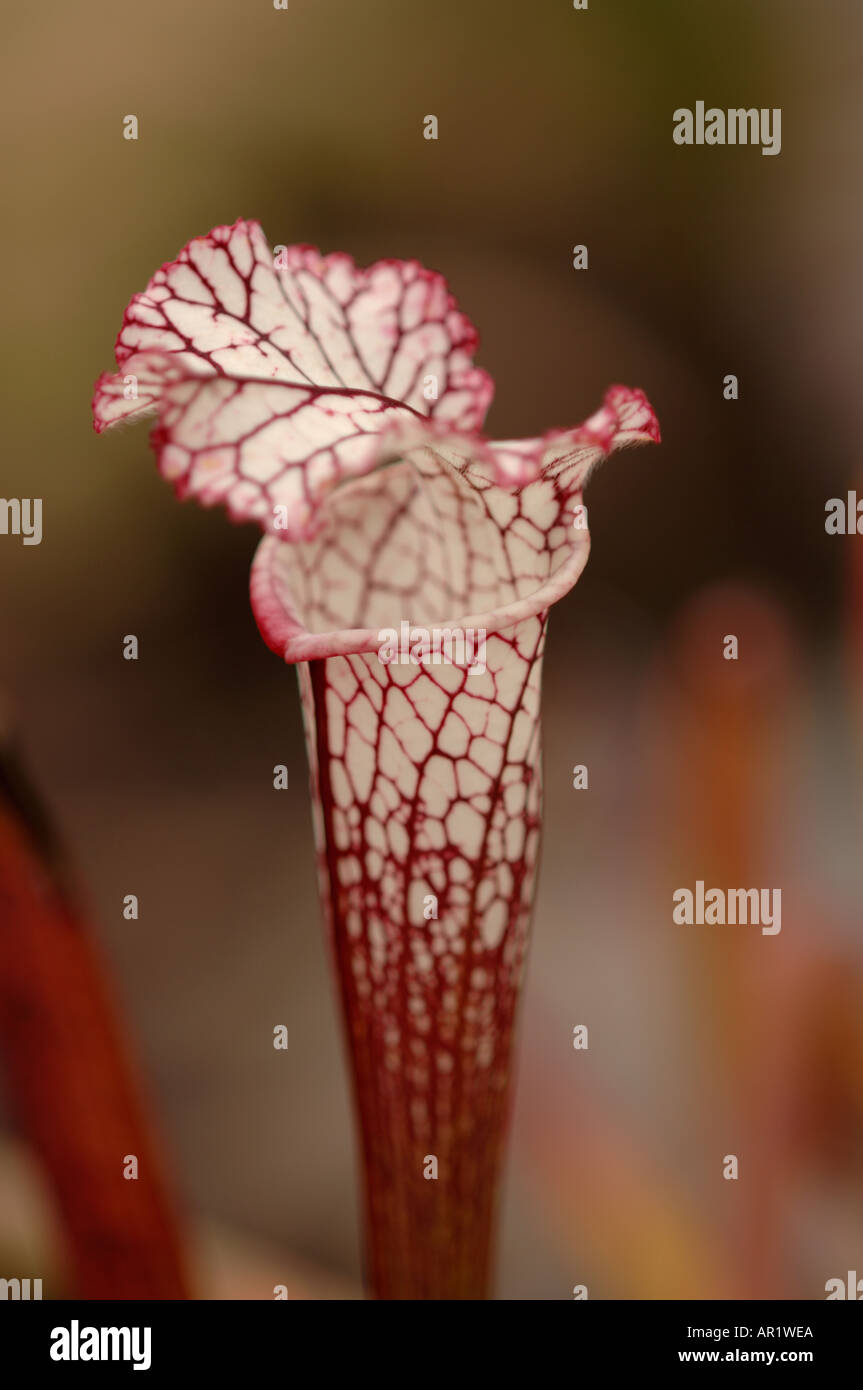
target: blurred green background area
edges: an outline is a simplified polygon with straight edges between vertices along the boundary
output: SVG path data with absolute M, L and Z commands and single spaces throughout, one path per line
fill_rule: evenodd
M 547 662 L 545 855 L 524 1013 L 524 1069 L 506 1197 L 500 1294 L 553 1299 L 586 1282 L 593 1296 L 823 1296 L 824 1281 L 861 1261 L 860 804 L 858 640 L 863 620 L 855 538 L 825 535 L 824 502 L 863 481 L 860 465 L 861 7 L 843 0 L 593 0 L 583 13 L 566 0 L 292 0 L 284 13 L 265 0 L 152 0 L 145 6 L 51 1 L 7 15 L 0 87 L 6 148 L 3 496 L 43 498 L 43 544 L 0 536 L 0 688 L 17 740 L 75 859 L 146 1069 L 184 1203 L 351 1282 L 357 1279 L 355 1168 L 340 1046 L 321 934 L 296 682 L 257 637 L 246 593 L 255 532 L 176 500 L 156 472 L 145 425 L 94 436 L 88 406 L 130 297 L 191 238 L 242 216 L 260 220 L 271 243 L 308 242 L 367 261 L 405 256 L 441 270 L 483 338 L 478 360 L 497 381 L 488 430 L 503 439 L 585 419 L 612 381 L 645 388 L 662 422 L 663 446 L 614 457 L 589 486 L 593 556 L 574 594 L 553 613 Z M 776 941 L 682 938 L 670 925 L 671 889 L 715 872 L 784 885 L 788 925 Z M 708 105 L 782 108 L 782 152 L 674 145 L 671 113 L 702 98 Z M 757 1153 L 749 1190 L 719 1181 L 723 1153 Z M 727 631 L 742 633 L 739 671 L 718 660 Z M 591 1023 L 590 1053 L 572 1054 L 572 1025 Z M 571 790 L 572 764 L 590 766 L 590 793 Z M 290 1026 L 290 1053 L 272 1053 L 275 1022 Z M 122 896 L 140 895 L 140 922 L 122 921 Z M 290 792 L 272 791 L 273 764 L 289 765 Z M 124 634 L 139 635 L 141 660 L 121 660 Z M 739 376 L 740 400 L 723 400 L 725 374 Z M 572 246 L 584 243 L 590 269 L 572 269 Z M 138 116 L 139 140 L 122 139 L 125 115 Z M 425 115 L 439 117 L 439 140 L 423 139 Z

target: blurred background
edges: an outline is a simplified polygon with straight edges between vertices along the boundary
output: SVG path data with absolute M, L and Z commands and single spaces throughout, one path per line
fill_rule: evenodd
M 3 496 L 44 498 L 42 545 L 0 536 L 0 686 L 6 733 L 47 805 L 77 879 L 144 1082 L 178 1204 L 195 1242 L 198 1295 L 271 1298 L 275 1281 L 296 1297 L 360 1296 L 356 1173 L 345 1072 L 321 929 L 296 678 L 260 641 L 246 597 L 255 532 L 176 500 L 157 475 L 144 426 L 95 438 L 88 413 L 94 377 L 109 367 L 124 305 L 192 237 L 241 216 L 260 219 L 271 244 L 304 241 L 366 261 L 405 256 L 442 270 L 483 338 L 478 360 L 497 380 L 489 432 L 509 438 L 584 419 L 612 381 L 644 387 L 662 422 L 663 446 L 616 456 L 589 486 L 593 556 L 575 592 L 552 613 L 545 679 L 546 832 L 521 1030 L 517 1098 L 503 1210 L 498 1297 L 565 1300 L 582 1283 L 593 1298 L 824 1297 L 825 1280 L 863 1267 L 863 1082 L 861 800 L 863 781 L 863 539 L 824 534 L 825 501 L 863 483 L 859 460 L 863 123 L 859 111 L 863 10 L 847 0 L 651 0 L 565 1 L 292 0 L 284 13 L 265 0 L 151 0 L 147 7 L 49 2 L 7 14 L 1 85 L 6 152 Z M 52 1197 L 8 1101 L 0 1101 L 0 1272 L 46 1268 L 46 1297 L 68 1287 Z M 671 892 L 702 878 L 718 885 L 782 887 L 783 931 L 671 926 Z M 782 151 L 674 145 L 671 112 L 700 100 L 721 107 L 782 107 Z M 272 790 L 273 764 L 289 766 L 290 790 Z M 126 633 L 140 637 L 140 660 L 121 659 Z M 590 790 L 572 790 L 573 765 L 587 764 Z M 589 1025 L 589 1051 L 572 1050 L 574 1025 Z M 739 636 L 739 661 L 721 659 L 726 633 Z M 123 897 L 139 895 L 140 919 L 123 920 Z M 572 269 L 574 244 L 588 245 L 589 270 Z M 276 1023 L 289 1027 L 289 1051 L 273 1051 Z M 739 376 L 739 400 L 723 399 L 725 374 Z M 721 1177 L 728 1153 L 739 1156 L 740 1180 Z M 122 139 L 125 115 L 139 117 L 139 140 Z M 439 140 L 423 139 L 425 115 L 438 115 Z

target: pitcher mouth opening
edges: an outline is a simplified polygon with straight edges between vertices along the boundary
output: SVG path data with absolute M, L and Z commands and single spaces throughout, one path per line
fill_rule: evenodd
M 573 524 L 581 493 L 570 495 L 541 477 L 519 490 L 496 487 L 468 462 L 458 468 L 438 450 L 427 446 L 401 456 L 387 456 L 378 467 L 340 484 L 328 493 L 312 537 L 290 542 L 268 535 L 260 541 L 251 570 L 250 591 L 254 615 L 266 644 L 289 663 L 390 649 L 398 660 L 415 645 L 424 646 L 423 660 L 446 659 L 455 646 L 459 664 L 470 668 L 487 638 L 551 607 L 576 583 L 588 559 L 589 530 Z

